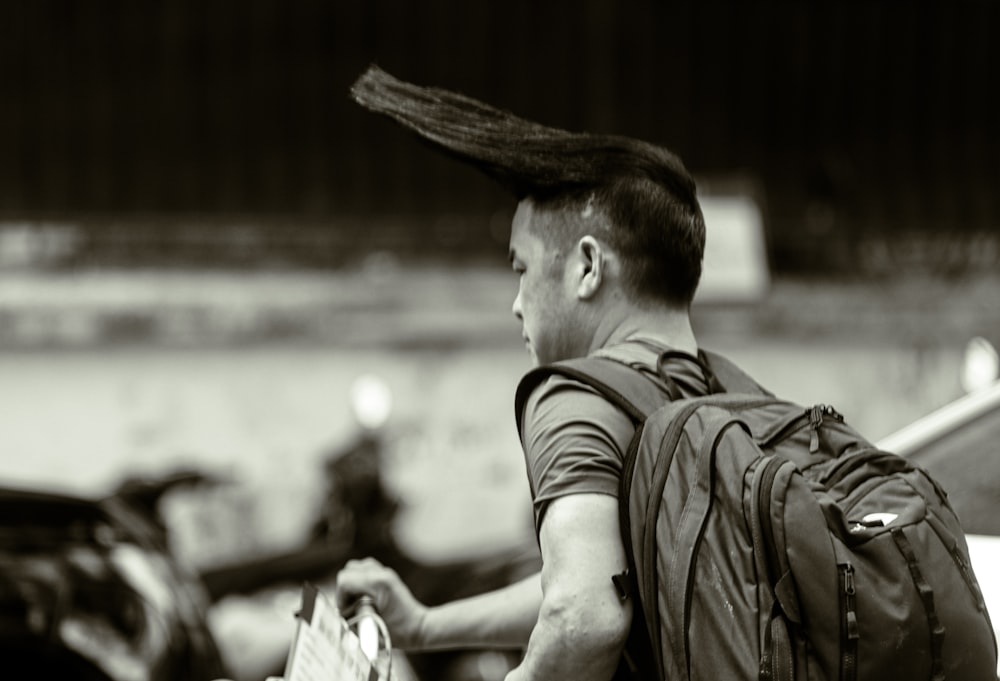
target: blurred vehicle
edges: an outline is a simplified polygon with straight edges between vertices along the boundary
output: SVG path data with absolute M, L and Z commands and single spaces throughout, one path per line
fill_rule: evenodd
M 207 681 L 223 674 L 222 660 L 206 622 L 208 599 L 197 577 L 186 572 L 171 556 L 163 540 L 165 531 L 127 491 L 101 499 L 88 499 L 27 490 L 0 489 L 0 652 L 5 674 L 11 678 L 64 678 L 91 681 L 164 681 L 178 679 Z M 157 497 L 151 486 L 142 488 L 142 498 L 147 502 Z
M 1000 622 L 1000 381 L 997 377 L 996 352 L 976 339 L 970 346 L 963 369 L 963 385 L 969 393 L 879 441 L 877 446 L 907 457 L 928 471 L 944 488 L 966 532 L 972 562 L 995 632 Z M 978 370 L 978 377 L 969 376 Z

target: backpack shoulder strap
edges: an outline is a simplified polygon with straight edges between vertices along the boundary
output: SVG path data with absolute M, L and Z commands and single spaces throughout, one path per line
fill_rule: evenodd
M 558 362 L 533 369 L 520 380 L 515 397 L 515 414 L 519 435 L 521 434 L 524 408 L 531 393 L 547 378 L 554 375 L 566 376 L 589 386 L 622 410 L 638 425 L 668 400 L 677 400 L 681 395 L 669 384 L 670 397 L 665 399 L 660 389 L 648 378 L 636 369 L 616 360 L 604 357 L 587 356 Z M 725 392 L 758 395 L 773 397 L 771 393 L 731 361 L 712 351 L 700 350 L 696 359 L 685 353 L 673 353 L 687 357 L 700 364 L 711 393 Z
M 717 353 L 705 350 L 699 350 L 698 356 L 699 362 L 706 371 L 708 381 L 714 392 L 742 393 L 772 397 L 774 394 L 762 386 L 755 380 L 731 361 Z
M 553 375 L 560 375 L 571 378 L 591 387 L 613 404 L 619 407 L 637 424 L 642 422 L 647 416 L 666 403 L 662 393 L 656 385 L 637 370 L 613 359 L 591 356 L 562 361 L 536 368 L 527 373 L 520 381 L 515 398 L 515 409 L 519 435 L 521 431 L 524 409 L 530 395 L 544 380 Z

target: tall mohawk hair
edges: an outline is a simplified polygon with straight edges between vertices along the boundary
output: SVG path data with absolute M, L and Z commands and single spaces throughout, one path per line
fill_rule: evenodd
M 525 197 L 542 198 L 597 187 L 621 177 L 644 177 L 665 187 L 683 203 L 697 206 L 695 183 L 679 158 L 665 149 L 642 141 L 620 136 L 570 132 L 529 121 L 461 94 L 438 88 L 423 87 L 402 81 L 373 65 L 364 72 L 351 88 L 351 95 L 356 102 L 370 111 L 388 116 L 445 153 L 475 166 L 520 199 Z

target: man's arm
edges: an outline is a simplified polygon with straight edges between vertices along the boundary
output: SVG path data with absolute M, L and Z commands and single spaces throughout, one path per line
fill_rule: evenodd
M 537 623 L 532 633 L 523 664 L 508 675 L 507 681 L 562 678 L 583 681 L 606 681 L 613 676 L 626 640 L 631 622 L 631 602 L 620 602 L 611 577 L 625 570 L 626 561 L 619 531 L 618 501 L 615 497 L 603 494 L 575 494 L 556 499 L 550 503 L 542 524 L 540 535 L 543 560 L 542 577 L 542 601 Z
M 373 559 L 348 562 L 337 578 L 337 598 L 340 608 L 346 611 L 354 601 L 363 594 L 371 595 L 390 632 L 395 647 L 406 650 L 425 650 L 478 647 L 489 648 L 525 648 L 538 616 L 542 596 L 540 575 L 536 574 L 494 591 L 429 608 L 416 600 L 396 572 Z
M 538 617 L 542 596 L 540 575 L 537 573 L 505 587 L 488 593 L 447 603 L 428 610 L 421 629 L 421 649 L 478 647 L 485 648 L 525 648 Z

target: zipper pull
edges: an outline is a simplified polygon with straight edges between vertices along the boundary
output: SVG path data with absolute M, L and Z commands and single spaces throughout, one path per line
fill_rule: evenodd
M 837 412 L 835 408 L 829 405 L 819 404 L 809 408 L 808 413 L 811 432 L 810 437 L 810 453 L 814 453 L 818 451 L 819 447 L 819 430 L 823 424 L 825 418 L 830 418 L 839 422 L 844 420 L 842 415 Z
M 852 565 L 846 564 L 844 572 L 844 588 L 846 608 L 847 639 L 852 640 L 856 640 L 860 638 L 857 617 L 854 605 L 854 599 L 856 592 L 854 574 L 854 569 Z
M 845 567 L 844 578 L 844 588 L 845 594 L 852 597 L 856 594 L 856 590 L 854 576 L 854 569 L 852 565 L 848 564 Z
M 810 454 L 817 452 L 819 448 L 819 428 L 822 424 L 824 405 L 814 405 L 809 411 L 810 435 L 810 443 L 809 450 Z
M 847 612 L 847 636 L 849 640 L 858 640 L 860 637 L 857 619 L 855 611 L 852 609 Z

